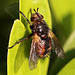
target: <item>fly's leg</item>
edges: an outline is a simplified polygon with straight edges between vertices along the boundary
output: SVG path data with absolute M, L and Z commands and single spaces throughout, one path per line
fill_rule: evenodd
M 28 22 L 31 26 L 31 24 L 30 22 L 25 15 L 20 11 L 19 11 L 25 18 Z
M 31 34 L 26 38 L 19 41 L 12 46 L 7 48 L 9 49 L 13 48 L 16 44 L 18 44 L 23 41 L 29 39 L 32 35 L 33 37 L 33 33 Z
M 9 49 L 13 48 L 16 44 L 18 44 L 23 41 L 29 39 L 33 34 L 34 33 L 31 34 L 26 38 L 19 41 L 12 46 L 7 48 Z M 26 17 L 21 11 L 19 11 L 25 18 L 30 25 L 31 27 L 31 23 L 30 22 Z

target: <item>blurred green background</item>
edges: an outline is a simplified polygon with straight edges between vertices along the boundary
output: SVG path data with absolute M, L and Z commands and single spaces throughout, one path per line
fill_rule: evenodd
M 16 18 L 18 18 L 18 11 L 19 9 L 18 4 L 18 0 L 0 0 L 0 75 L 7 75 L 7 49 L 9 38 L 10 33 L 13 23 Z M 12 13 L 11 14 L 11 12 L 12 12 Z
M 58 73 L 59 75 L 63 74 L 61 75 L 65 74 L 63 75 L 75 75 L 75 64 L 74 66 L 75 60 L 75 0 L 48 0 L 50 7 L 52 18 L 52 29 L 56 36 L 57 36 L 63 47 L 65 52 L 65 59 L 63 61 L 59 59 L 60 58 L 55 59 L 56 55 L 55 57 L 54 53 L 52 53 L 51 58 L 52 56 L 51 61 L 49 66 L 48 75 L 56 75 Z M 18 0 L 4 0 L 6 1 L 0 0 L 0 36 L 1 34 L 0 41 L 0 75 L 6 75 L 7 73 L 7 49 L 9 38 L 10 33 L 14 20 L 19 18 L 18 12 L 19 10 L 19 5 Z M 63 64 L 60 63 L 64 62 L 63 63 Z

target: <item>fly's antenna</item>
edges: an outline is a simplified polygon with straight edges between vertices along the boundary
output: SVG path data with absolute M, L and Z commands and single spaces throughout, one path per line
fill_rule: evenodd
M 19 11 L 25 18 L 28 22 L 31 26 L 31 24 L 30 22 L 25 15 L 20 11 Z
M 37 13 L 38 11 L 39 7 L 38 9 L 37 7 Z
M 38 9 L 40 8 L 37 8 L 37 12 L 34 8 L 33 10 L 37 13 L 38 13 Z
M 43 19 L 39 16 L 38 9 L 40 8 L 37 8 L 37 12 L 34 8 L 33 11 L 34 9 L 35 13 L 39 18 L 39 19 Z
M 32 9 L 36 12 L 34 13 L 37 13 L 35 9 Z

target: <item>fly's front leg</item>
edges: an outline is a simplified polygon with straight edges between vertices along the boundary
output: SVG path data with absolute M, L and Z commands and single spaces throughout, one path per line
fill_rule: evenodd
M 19 11 L 25 18 L 30 25 L 31 27 L 31 23 L 30 22 L 24 14 L 20 11 Z
M 19 41 L 12 46 L 7 48 L 9 49 L 13 48 L 16 44 L 18 44 L 23 41 L 29 39 L 32 35 L 33 37 L 33 33 L 31 34 L 26 38 Z

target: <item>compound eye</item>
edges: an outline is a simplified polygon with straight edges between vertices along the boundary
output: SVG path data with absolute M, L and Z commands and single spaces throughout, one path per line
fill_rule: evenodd
M 35 17 L 31 17 L 31 21 L 34 21 L 38 19 Z

